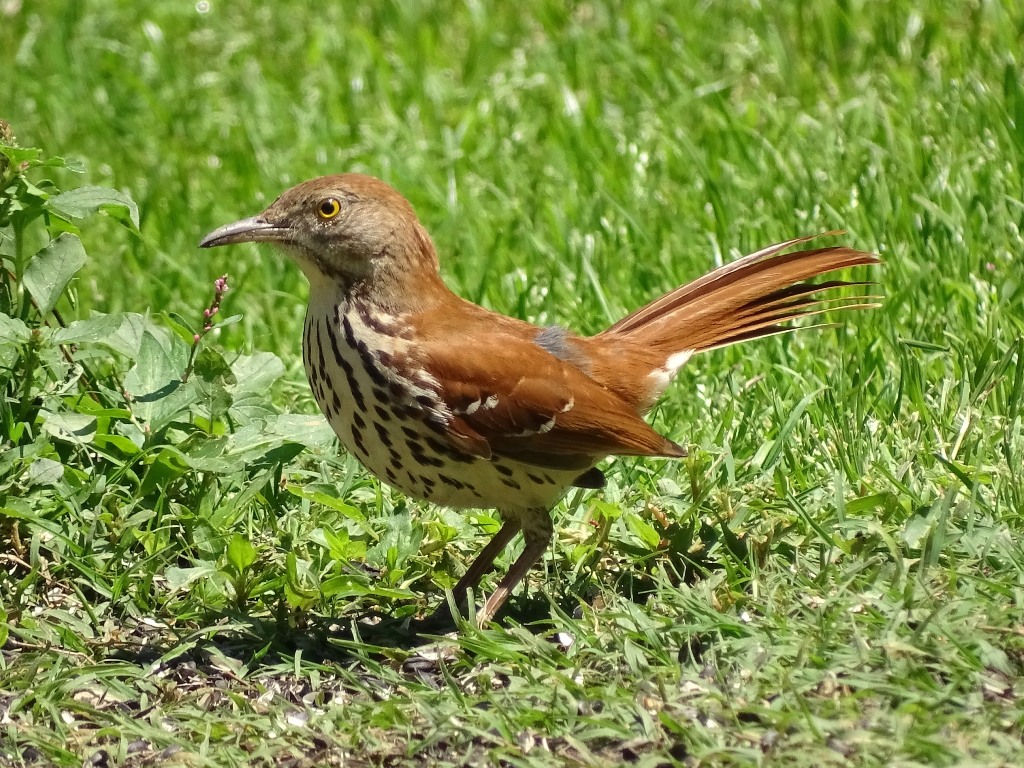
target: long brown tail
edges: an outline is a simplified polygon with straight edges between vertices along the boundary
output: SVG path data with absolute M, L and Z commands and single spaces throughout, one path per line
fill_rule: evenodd
M 795 330 L 783 323 L 830 310 L 876 307 L 878 296 L 819 296 L 843 287 L 870 285 L 870 282 L 833 280 L 812 285 L 801 281 L 841 269 L 880 263 L 875 255 L 840 246 L 782 253 L 786 248 L 817 238 L 810 236 L 794 239 L 765 248 L 719 268 L 659 298 L 618 321 L 602 334 L 627 334 L 635 341 L 669 355 L 683 351 L 703 351 L 754 338 Z
M 636 397 L 636 389 L 629 391 L 615 380 L 612 360 L 599 360 L 594 376 L 646 411 L 692 354 L 756 338 L 797 330 L 790 321 L 835 310 L 876 308 L 880 295 L 835 295 L 836 289 L 873 284 L 865 281 L 830 280 L 814 284 L 801 281 L 846 268 L 880 263 L 875 255 L 840 246 L 784 253 L 787 248 L 815 239 L 818 235 L 794 239 L 765 248 L 721 267 L 657 299 L 620 320 L 592 340 L 621 356 L 619 365 L 626 361 L 646 371 L 651 390 Z

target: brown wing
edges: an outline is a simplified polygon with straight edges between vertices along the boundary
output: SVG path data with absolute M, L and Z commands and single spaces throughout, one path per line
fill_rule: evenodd
M 613 454 L 674 457 L 686 455 L 681 447 L 657 433 L 624 401 L 573 366 L 562 361 L 521 335 L 518 326 L 468 335 L 474 342 L 469 353 L 446 341 L 418 343 L 415 354 L 421 366 L 440 383 L 440 393 L 447 404 L 451 445 L 471 455 L 487 455 L 482 445 L 486 444 L 491 454 L 537 465 L 568 469 L 586 469 L 605 456 Z M 487 355 L 479 355 L 477 349 L 487 349 Z

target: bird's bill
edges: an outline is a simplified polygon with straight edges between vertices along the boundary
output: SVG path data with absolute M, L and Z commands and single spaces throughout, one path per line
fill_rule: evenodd
M 279 242 L 287 238 L 288 229 L 268 222 L 260 217 L 256 216 L 225 225 L 207 234 L 199 243 L 200 247 L 206 248 L 245 242 Z

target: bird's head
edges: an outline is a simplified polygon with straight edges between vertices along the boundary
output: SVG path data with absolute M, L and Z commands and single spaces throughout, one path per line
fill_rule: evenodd
M 202 239 L 200 246 L 205 248 L 244 242 L 268 242 L 276 244 L 296 261 L 314 287 L 329 283 L 350 290 L 356 286 L 399 293 L 404 283 L 428 275 L 432 282 L 438 271 L 436 251 L 408 201 L 390 186 L 373 177 L 357 174 L 343 174 L 323 177 L 304 182 L 286 191 L 261 214 L 218 228 Z

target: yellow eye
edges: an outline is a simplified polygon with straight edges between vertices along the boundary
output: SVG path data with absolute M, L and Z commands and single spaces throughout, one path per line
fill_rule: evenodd
M 326 198 L 318 205 L 317 212 L 321 219 L 328 220 L 337 216 L 342 208 L 339 201 L 334 198 Z

